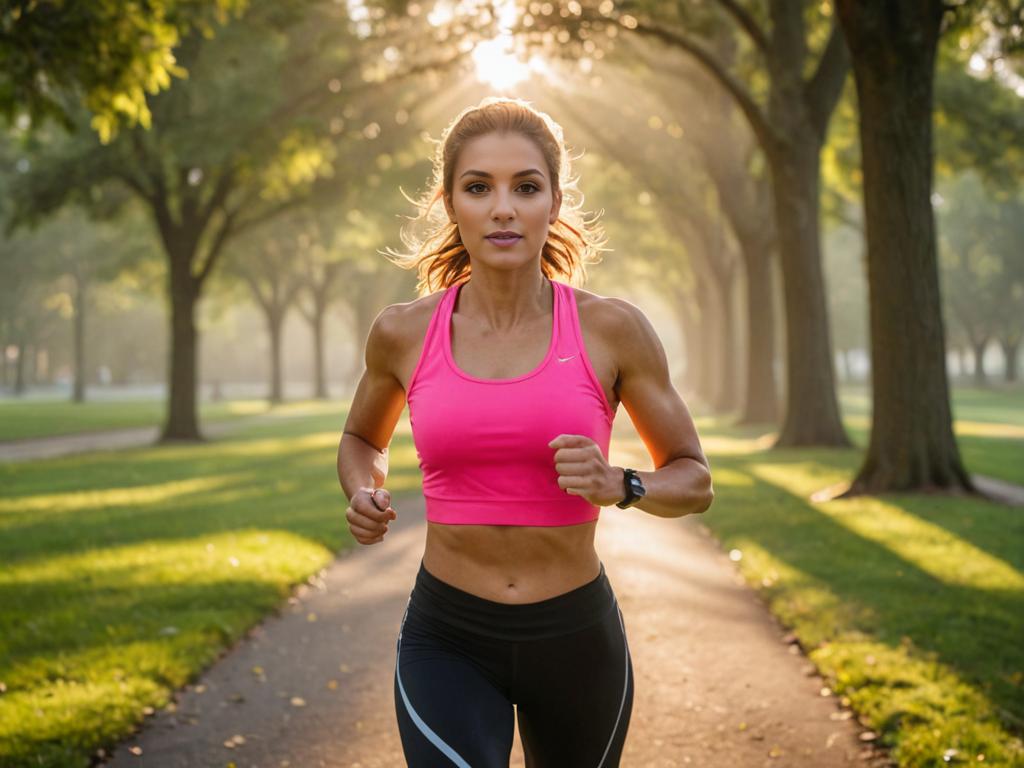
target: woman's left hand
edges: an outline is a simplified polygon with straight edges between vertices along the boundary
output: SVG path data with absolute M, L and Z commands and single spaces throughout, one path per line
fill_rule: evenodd
M 596 441 L 583 435 L 561 434 L 548 443 L 549 447 L 556 449 L 554 456 L 555 467 L 558 474 L 558 485 L 568 493 L 583 497 L 592 504 L 602 507 L 617 503 L 625 497 L 624 484 L 624 473 L 621 467 L 610 467 Z

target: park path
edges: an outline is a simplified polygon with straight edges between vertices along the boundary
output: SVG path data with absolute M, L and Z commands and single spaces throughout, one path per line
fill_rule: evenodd
M 740 575 L 697 515 L 672 520 L 612 507 L 602 510 L 596 545 L 621 606 L 634 665 L 635 700 L 621 764 L 625 768 L 705 768 L 878 766 L 888 762 L 858 738 L 864 730 L 834 696 L 821 694 L 824 682 Z M 142 729 L 119 744 L 107 764 L 112 768 L 224 767 L 251 768 L 393 768 L 404 765 L 396 721 L 392 688 L 397 633 L 423 552 L 426 528 L 422 495 L 392 499 L 399 516 L 383 543 L 345 551 L 309 585 L 301 585 L 279 611 L 264 620 L 195 682 L 176 694 L 174 704 L 149 718 Z M 612 463 L 634 467 L 643 457 L 613 450 Z M 517 729 L 510 766 L 521 768 L 524 762 Z
M 31 461 L 99 450 L 113 450 L 141 446 L 154 443 L 159 435 L 159 427 L 146 427 L 114 430 L 107 430 L 66 435 L 5 441 L 0 442 L 0 462 L 10 463 Z
M 18 463 L 97 451 L 116 450 L 153 445 L 159 439 L 160 427 L 154 426 L 124 429 L 92 431 L 83 433 L 5 441 L 0 441 L 0 463 Z M 235 429 L 265 420 L 283 418 L 273 413 L 266 413 L 240 417 L 228 420 L 207 422 L 202 425 L 201 431 L 205 438 L 220 437 Z

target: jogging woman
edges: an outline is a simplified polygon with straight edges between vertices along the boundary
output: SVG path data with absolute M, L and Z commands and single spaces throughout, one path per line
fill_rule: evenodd
M 358 385 L 339 446 L 339 476 L 350 504 L 346 514 L 351 533 L 364 546 L 384 541 L 389 521 L 397 517 L 387 490 L 388 444 L 407 402 L 426 504 L 426 548 L 397 634 L 394 685 L 396 713 L 405 760 L 412 767 L 507 768 L 517 716 L 527 768 L 610 768 L 619 764 L 632 710 L 634 679 L 623 616 L 593 541 L 600 508 L 615 505 L 636 514 L 676 517 L 707 510 L 713 497 L 709 467 L 687 408 L 671 383 L 664 349 L 646 316 L 630 302 L 571 287 L 599 246 L 593 227 L 562 194 L 573 191 L 561 129 L 546 115 L 519 99 L 490 98 L 462 112 L 445 132 L 436 158 L 434 186 L 420 204 L 424 220 L 445 204 L 423 240 L 405 239 L 415 250 L 399 264 L 420 269 L 420 299 L 384 308 L 368 332 L 365 372 Z M 624 404 L 657 469 L 649 472 L 608 465 L 609 437 L 619 401 Z

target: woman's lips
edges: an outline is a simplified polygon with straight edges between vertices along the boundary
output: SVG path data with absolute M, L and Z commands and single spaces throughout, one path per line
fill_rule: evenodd
M 510 246 L 517 242 L 522 238 L 518 236 L 512 237 L 487 237 L 487 239 L 496 245 L 504 247 Z

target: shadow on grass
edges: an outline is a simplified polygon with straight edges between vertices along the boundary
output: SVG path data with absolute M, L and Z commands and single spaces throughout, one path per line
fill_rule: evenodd
M 331 560 L 332 553 L 354 546 L 343 514 L 347 503 L 336 477 L 335 458 L 340 429 L 318 417 L 250 427 L 245 432 L 205 444 L 102 453 L 3 467 L 0 500 L 0 676 L 8 688 L 0 704 L 0 763 L 29 766 L 41 755 L 53 755 L 55 764 L 78 764 L 97 748 L 113 743 L 138 722 L 142 705 L 159 706 L 170 688 L 179 687 L 200 672 L 247 629 L 281 603 L 291 586 Z M 420 481 L 410 437 L 396 434 L 391 455 L 414 456 L 389 473 L 388 486 L 400 511 L 403 493 L 419 494 Z
M 334 551 L 350 540 L 344 514 L 347 502 L 337 480 L 335 461 L 336 434 L 311 434 L 294 424 L 298 437 L 281 436 L 279 429 L 268 439 L 266 430 L 202 446 L 139 450 L 31 463 L 19 467 L 16 480 L 0 498 L 0 562 L 11 565 L 91 550 L 145 542 L 200 536 L 244 528 L 281 529 L 309 538 Z M 397 499 L 403 492 L 419 493 L 421 480 L 416 465 L 404 464 L 390 471 L 387 486 Z M 407 450 L 410 438 L 395 436 L 392 453 Z
M 830 475 L 847 476 L 857 467 L 858 451 L 817 452 L 780 451 L 714 456 L 714 470 L 725 470 L 714 509 L 709 512 L 709 524 L 727 547 L 747 542 L 814 581 L 835 597 L 844 616 L 838 627 L 816 626 L 820 636 L 801 638 L 812 646 L 835 637 L 834 631 L 859 630 L 896 649 L 908 638 L 915 646 L 951 668 L 1003 710 L 1008 730 L 1020 733 L 1024 715 L 1024 698 L 1014 674 L 1024 667 L 1024 647 L 1021 643 L 1024 591 L 1016 586 L 1024 569 L 1024 519 L 1017 510 L 979 500 L 907 495 L 884 495 L 873 501 L 885 506 L 872 515 L 899 514 L 921 524 L 922 536 L 936 535 L 936 541 L 924 543 L 923 551 L 931 548 L 935 557 L 925 566 L 896 551 L 908 542 L 893 541 L 892 548 L 853 529 L 864 522 L 843 518 L 865 513 L 866 498 L 814 506 L 806 499 L 813 487 L 791 490 L 764 472 L 766 467 L 777 468 L 776 476 L 805 472 L 815 477 Z M 1008 578 L 1009 585 L 972 586 L 958 582 L 967 565 L 943 547 L 943 537 L 939 530 L 996 559 L 990 566 Z M 770 601 L 780 597 L 781 592 L 769 586 L 761 592 Z M 982 578 L 989 572 L 976 568 L 975 576 Z

